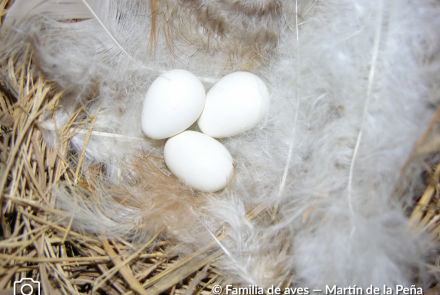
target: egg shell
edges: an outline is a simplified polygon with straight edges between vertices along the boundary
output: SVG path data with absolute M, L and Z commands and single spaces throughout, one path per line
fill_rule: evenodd
M 159 76 L 151 85 L 146 94 L 143 105 L 142 114 L 142 129 L 147 136 L 153 139 L 162 139 L 170 137 L 181 132 L 186 129 L 194 123 L 200 115 L 203 110 L 206 98 L 204 86 L 198 78 L 193 74 L 185 70 L 179 69 L 173 69 Z
M 186 131 L 171 138 L 166 142 L 164 150 L 164 156 L 165 162 L 170 171 L 178 178 L 197 190 L 208 192 L 215 192 L 224 188 L 232 174 L 233 170 L 233 158 L 227 149 L 219 142 L 213 138 L 199 132 L 191 131 Z
M 206 134 L 213 137 L 220 138 L 236 135 L 249 130 L 257 125 L 259 121 L 263 118 L 269 108 L 270 98 L 269 92 L 263 80 L 254 74 L 247 72 L 235 72 L 225 76 L 216 83 L 208 92 L 204 109 L 198 121 L 198 125 L 201 131 Z

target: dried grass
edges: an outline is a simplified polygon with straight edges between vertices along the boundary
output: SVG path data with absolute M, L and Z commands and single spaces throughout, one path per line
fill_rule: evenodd
M 76 118 L 86 109 L 79 109 L 59 135 L 61 139 L 56 150 L 43 141 L 38 125 L 42 117 L 52 113 L 57 107 L 62 94 L 53 83 L 44 79 L 32 63 L 32 52 L 28 51 L 21 56 L 12 57 L 0 67 L 0 123 L 1 127 L 0 144 L 0 205 L 2 212 L 1 218 L 0 265 L 0 294 L 13 294 L 13 283 L 23 278 L 32 278 L 41 282 L 42 288 L 46 294 L 91 294 L 95 291 L 101 294 L 157 294 L 163 292 L 174 294 L 210 294 L 213 285 L 225 283 L 227 277 L 216 268 L 216 259 L 225 254 L 220 250 L 214 250 L 215 241 L 203 248 L 179 259 L 168 251 L 173 242 L 162 238 L 160 229 L 152 239 L 133 253 L 131 242 L 98 236 L 72 230 L 72 214 L 55 209 L 56 197 L 51 190 L 62 181 L 69 184 L 71 189 L 75 189 L 77 184 L 84 189 L 93 190 L 93 184 L 82 174 L 81 167 L 84 149 L 76 164 L 69 155 L 69 148 L 72 128 L 76 127 L 79 132 L 86 132 L 89 138 L 95 118 L 91 114 L 79 127 Z M 417 144 L 405 170 L 410 170 L 411 164 L 425 158 L 426 166 L 426 188 L 418 200 L 408 205 L 409 224 L 418 230 L 427 232 L 437 241 L 440 236 L 440 205 L 439 190 L 440 168 L 438 153 L 440 146 L 440 107 L 428 130 Z M 263 204 L 247 214 L 249 218 L 270 218 L 271 209 Z M 438 283 L 434 278 L 425 294 L 435 294 L 439 291 Z M 8 0 L 1 0 L 0 5 L 0 19 L 7 13 Z M 440 272 L 439 255 L 429 267 L 434 272 Z M 286 274 L 285 280 L 280 285 L 288 285 L 291 274 Z M 410 188 L 400 186 L 396 191 L 401 192 Z M 218 241 L 225 237 L 224 233 L 217 237 Z

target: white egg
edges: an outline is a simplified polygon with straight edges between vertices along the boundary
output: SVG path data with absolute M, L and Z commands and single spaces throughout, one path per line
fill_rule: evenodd
M 201 133 L 193 131 L 186 131 L 171 138 L 166 142 L 164 150 L 164 156 L 165 162 L 170 171 L 178 178 L 194 188 L 201 191 L 208 192 L 214 192 L 223 189 L 226 185 L 233 172 L 233 160 L 231 155 L 227 149 L 219 142 L 211 137 Z
M 142 111 L 142 129 L 147 136 L 153 139 L 161 139 L 170 137 L 186 129 L 194 123 L 200 115 L 203 110 L 206 98 L 204 86 L 198 78 L 193 74 L 185 70 L 176 69 L 167 72 L 159 76 L 151 85 L 146 94 Z
M 198 121 L 198 125 L 201 131 L 206 134 L 213 137 L 220 138 L 236 135 L 246 131 L 256 126 L 266 113 L 269 107 L 270 96 L 267 87 L 261 78 L 249 72 L 235 72 L 225 76 L 214 85 L 207 94 L 205 106 L 201 116 Z

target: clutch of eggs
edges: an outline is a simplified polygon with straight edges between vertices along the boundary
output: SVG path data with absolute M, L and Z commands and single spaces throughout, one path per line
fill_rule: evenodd
M 153 139 L 162 139 L 170 137 L 165 146 L 164 157 L 166 165 L 174 175 L 194 188 L 206 192 L 213 192 L 223 189 L 226 185 L 233 172 L 233 160 L 228 150 L 219 142 L 212 137 L 222 138 L 236 135 L 249 130 L 257 125 L 259 121 L 263 118 L 269 107 L 269 92 L 264 82 L 256 75 L 246 72 L 237 72 L 227 75 L 218 81 L 210 90 L 206 97 L 203 85 L 195 75 L 185 70 L 175 69 L 160 75 L 152 84 L 146 94 L 142 111 L 142 129 L 147 136 Z M 182 132 L 192 125 L 198 118 L 198 127 L 203 133 L 192 131 Z

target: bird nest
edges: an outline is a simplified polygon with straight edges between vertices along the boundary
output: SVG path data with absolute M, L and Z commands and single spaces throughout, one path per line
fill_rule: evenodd
M 71 149 L 71 137 L 80 132 L 86 134 L 86 142 L 92 135 L 92 129 L 96 116 L 88 112 L 86 107 L 80 108 L 73 114 L 63 128 L 58 130 L 56 147 L 43 140 L 41 127 L 42 119 L 63 106 L 59 103 L 64 93 L 57 85 L 40 73 L 33 60 L 33 54 L 30 49 L 20 56 L 12 56 L 0 66 L 0 113 L 1 135 L 0 147 L 1 187 L 0 204 L 2 212 L 1 219 L 0 290 L 0 294 L 13 294 L 14 283 L 24 278 L 31 278 L 38 281 L 46 294 L 152 294 L 166 293 L 174 294 L 217 294 L 217 286 L 225 287 L 228 282 L 228 274 L 223 272 L 217 265 L 218 258 L 227 254 L 217 245 L 228 233 L 216 233 L 218 238 L 202 248 L 182 254 L 174 252 L 176 241 L 162 234 L 163 228 L 157 228 L 149 241 L 134 245 L 132 241 L 76 230 L 72 226 L 75 214 L 56 207 L 57 197 L 53 190 L 63 184 L 72 195 L 89 195 L 92 199 L 98 182 L 104 182 L 104 165 L 84 166 L 85 147 L 79 155 Z M 440 111 L 439 107 L 428 128 L 416 144 L 410 157 L 401 173 L 402 177 L 416 177 L 407 171 L 415 159 L 423 158 L 423 176 L 425 188 L 408 187 L 402 179 L 402 186 L 396 188 L 397 194 L 410 190 L 415 191 L 416 197 L 405 208 L 409 224 L 414 230 L 428 234 L 437 242 L 440 232 L 439 218 L 440 204 L 439 191 L 440 167 L 438 154 L 440 133 L 439 125 Z M 429 254 L 431 263 L 427 268 L 432 275 L 430 280 L 423 283 L 425 294 L 437 294 L 439 289 L 436 275 L 439 271 L 438 263 L 440 256 L 433 252 Z M 273 220 L 273 205 L 262 204 L 246 212 L 249 220 Z M 151 168 L 158 178 L 168 177 L 160 167 L 163 159 L 147 153 L 140 161 Z M 290 285 L 295 273 L 286 273 L 277 287 L 283 288 Z M 0 4 L 0 16 L 3 20 L 7 12 L 9 0 L 2 0 Z M 419 274 L 414 272 L 415 281 Z

